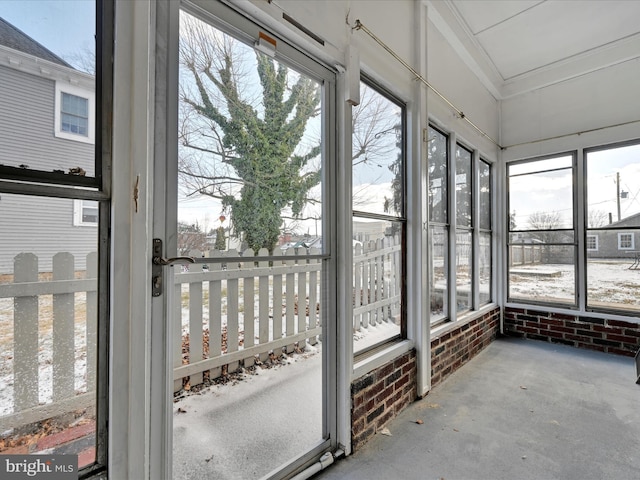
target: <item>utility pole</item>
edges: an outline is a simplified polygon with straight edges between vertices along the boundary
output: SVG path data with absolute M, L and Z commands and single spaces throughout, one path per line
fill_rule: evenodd
M 620 175 L 618 171 L 616 174 L 616 181 L 617 193 L 616 197 L 617 205 L 617 220 L 620 221 L 621 219 L 621 215 L 620 194 Z

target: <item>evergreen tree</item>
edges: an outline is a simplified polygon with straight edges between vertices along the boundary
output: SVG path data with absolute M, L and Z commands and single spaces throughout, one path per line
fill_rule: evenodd
M 320 182 L 320 172 L 309 163 L 320 154 L 320 145 L 315 145 L 299 155 L 299 147 L 308 121 L 319 113 L 320 92 L 317 84 L 304 76 L 293 74 L 282 64 L 259 52 L 255 52 L 255 63 L 251 62 L 238 44 L 228 37 L 185 15 L 181 21 L 180 58 L 185 85 L 193 84 L 194 88 L 183 87 L 181 94 L 181 153 L 179 163 L 181 179 L 189 194 L 207 195 L 220 199 L 224 208 L 230 210 L 233 230 L 242 236 L 244 242 L 255 251 L 265 247 L 271 252 L 278 240 L 284 212 L 290 212 L 295 219 L 300 216 L 308 199 L 310 190 Z M 257 84 L 249 82 L 251 64 L 257 65 Z

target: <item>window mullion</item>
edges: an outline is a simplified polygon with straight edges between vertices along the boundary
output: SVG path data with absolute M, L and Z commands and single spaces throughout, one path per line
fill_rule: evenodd
M 448 223 L 449 230 L 448 239 L 449 243 L 448 284 L 449 308 L 449 321 L 455 321 L 457 317 L 457 303 L 456 299 L 457 295 L 457 257 L 456 259 L 457 219 L 456 186 L 456 152 L 457 140 L 455 132 L 451 132 L 448 138 L 448 149 L 447 154 L 448 160 L 447 164 L 449 200 L 448 210 L 449 214 Z

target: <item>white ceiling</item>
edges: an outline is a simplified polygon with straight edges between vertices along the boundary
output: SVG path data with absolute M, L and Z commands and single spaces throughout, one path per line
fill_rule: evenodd
M 427 2 L 430 19 L 496 97 L 504 98 L 636 58 L 640 58 L 640 0 L 432 0 Z

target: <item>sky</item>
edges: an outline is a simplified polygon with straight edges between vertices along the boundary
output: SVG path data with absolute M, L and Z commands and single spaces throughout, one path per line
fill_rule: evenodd
M 612 220 L 617 222 L 617 188 L 616 184 L 619 172 L 620 189 L 621 193 L 620 204 L 621 219 L 640 213 L 640 145 L 629 146 L 586 153 L 587 195 L 588 212 L 602 213 L 608 222 L 608 215 L 612 214 Z M 510 178 L 510 212 L 516 212 L 516 226 L 520 229 L 526 229 L 529 216 L 536 212 L 559 212 L 565 221 L 565 226 L 569 227 L 573 208 L 572 193 L 572 168 L 567 169 L 535 175 L 526 175 Z M 538 168 L 557 168 L 558 162 L 531 162 L 517 167 L 518 174 L 534 171 Z M 562 162 L 562 166 L 571 164 Z
M 87 49 L 94 50 L 95 42 L 95 1 L 89 0 L 0 0 L 0 16 L 7 21 L 37 41 L 57 55 L 73 64 L 67 57 L 80 54 Z

